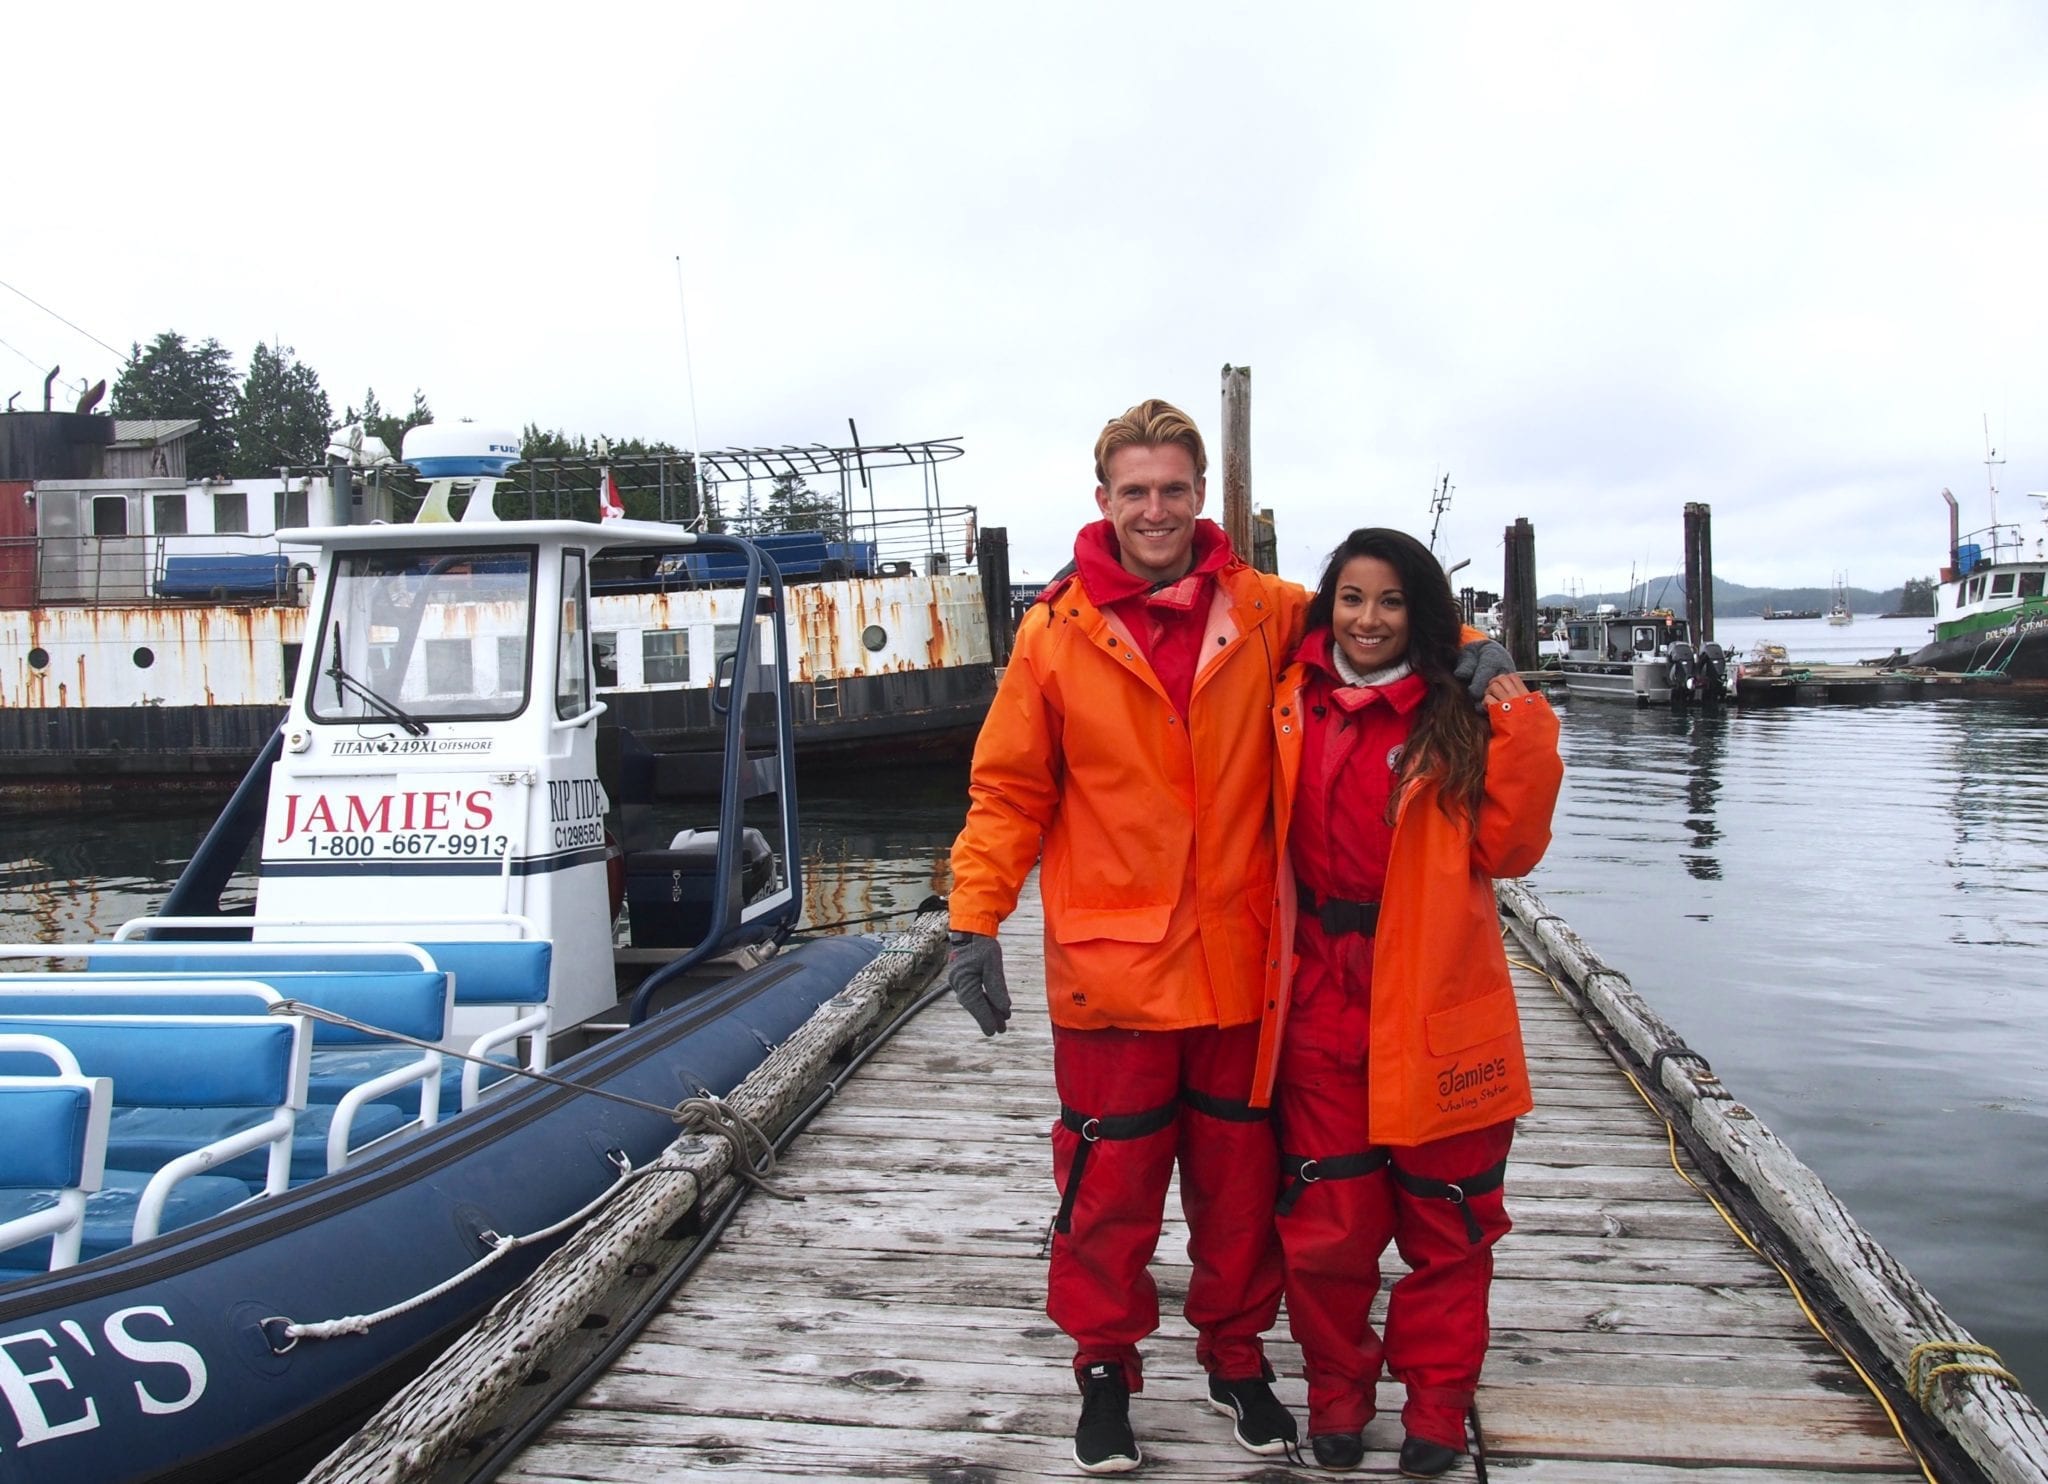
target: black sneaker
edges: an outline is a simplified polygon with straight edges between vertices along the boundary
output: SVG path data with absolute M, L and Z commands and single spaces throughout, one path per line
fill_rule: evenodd
M 1266 1455 L 1282 1453 L 1297 1442 L 1299 1434 L 1292 1414 L 1280 1403 L 1263 1377 L 1232 1381 L 1210 1376 L 1208 1394 L 1210 1407 L 1233 1418 L 1235 1439 L 1242 1447 L 1255 1454 Z
M 1327 1471 L 1348 1471 L 1358 1468 L 1362 1462 L 1364 1454 L 1361 1433 L 1314 1434 L 1310 1440 L 1312 1455 L 1318 1467 Z
M 1076 1372 L 1083 1398 L 1081 1416 L 1075 1433 L 1074 1458 L 1082 1471 L 1092 1474 L 1122 1473 L 1136 1469 L 1143 1459 L 1129 1422 L 1129 1387 L 1120 1365 L 1099 1362 Z
M 1401 1474 L 1410 1478 L 1435 1478 L 1445 1473 L 1460 1459 L 1467 1455 L 1462 1451 L 1437 1442 L 1410 1435 L 1405 1438 L 1399 1454 L 1398 1463 Z

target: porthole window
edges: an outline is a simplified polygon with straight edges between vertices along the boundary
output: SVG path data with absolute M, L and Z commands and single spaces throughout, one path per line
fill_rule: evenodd
M 27 657 L 30 667 L 38 671 L 45 670 L 48 666 L 50 657 L 46 649 L 39 646 L 29 649 Z
M 133 662 L 138 669 L 149 669 L 154 663 L 155 656 L 152 649 L 145 646 L 137 648 L 133 653 Z
M 887 631 L 879 625 L 871 624 L 863 630 L 862 641 L 865 648 L 871 652 L 880 652 L 888 642 Z

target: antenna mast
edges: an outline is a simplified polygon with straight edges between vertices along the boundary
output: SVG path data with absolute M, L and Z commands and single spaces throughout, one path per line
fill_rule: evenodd
M 1432 554 L 1436 554 L 1438 532 L 1442 515 L 1447 509 L 1451 500 L 1452 488 L 1448 471 L 1446 471 L 1439 485 L 1433 485 L 1430 506 L 1432 517 L 1432 526 L 1428 545 Z
M 2004 460 L 1996 457 L 1995 450 L 1990 443 L 1988 427 L 1988 414 L 1984 414 L 1985 439 L 1987 452 L 1985 462 L 1987 470 L 1987 483 L 1989 491 L 1990 531 L 1992 540 L 1993 558 L 1997 560 L 1998 548 L 1998 518 L 1996 504 L 1998 490 L 1995 481 L 1995 466 L 2003 464 Z

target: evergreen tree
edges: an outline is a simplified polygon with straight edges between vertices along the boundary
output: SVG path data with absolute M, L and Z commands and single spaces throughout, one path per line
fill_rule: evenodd
M 836 498 L 810 490 L 802 476 L 793 474 L 778 475 L 765 506 L 760 515 L 759 530 L 763 532 L 819 531 L 829 540 L 842 539 L 845 533 L 844 520 Z
M 111 410 L 116 417 L 134 419 L 199 419 L 200 426 L 186 441 L 187 472 L 193 478 L 224 474 L 234 466 L 236 377 L 231 355 L 217 340 L 209 338 L 194 347 L 178 332 L 168 331 L 159 334 L 146 349 L 133 345 L 130 361 L 113 386 Z
M 411 428 L 432 423 L 434 416 L 422 392 L 416 388 L 411 411 L 403 415 L 386 413 L 373 389 L 367 389 L 360 413 L 352 405 L 344 411 L 340 424 L 347 425 L 361 421 L 366 435 L 381 441 L 395 459 L 402 457 L 403 437 Z
M 232 473 L 259 476 L 283 466 L 304 467 L 322 462 L 333 421 L 331 405 L 313 368 L 296 360 L 292 347 L 281 345 L 274 350 L 259 342 L 235 405 L 234 422 L 236 450 Z

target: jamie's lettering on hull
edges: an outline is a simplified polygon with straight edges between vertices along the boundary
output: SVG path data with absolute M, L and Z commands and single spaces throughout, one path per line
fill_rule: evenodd
M 14 1421 L 15 1437 L 0 1441 L 0 1448 L 25 1449 L 110 1425 L 121 1426 L 123 1412 L 148 1417 L 180 1413 L 198 1402 L 207 1387 L 207 1368 L 199 1349 L 164 1335 L 175 1326 L 166 1309 L 147 1304 L 114 1311 L 100 1324 L 98 1343 L 80 1321 L 65 1318 L 53 1328 L 36 1328 L 0 1336 L 0 1398 Z M 0 1476 L 7 1476 L 7 1466 L 0 1462 Z M 114 1361 L 126 1363 L 115 1373 Z
M 316 858 L 475 858 L 503 855 L 510 838 L 499 829 L 498 809 L 490 787 L 410 790 L 385 793 L 285 793 L 272 810 L 274 829 L 265 853 L 269 857 L 305 855 Z

